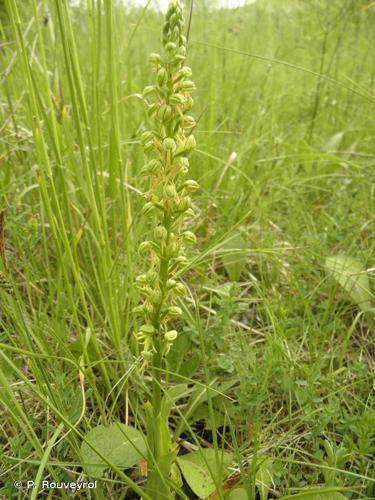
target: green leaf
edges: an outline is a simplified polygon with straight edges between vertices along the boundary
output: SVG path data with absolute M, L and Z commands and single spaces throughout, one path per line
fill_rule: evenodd
M 362 311 L 367 312 L 372 309 L 372 297 L 368 275 L 365 268 L 359 260 L 351 257 L 340 255 L 326 258 L 326 267 L 336 280 L 345 290 Z
M 180 471 L 180 470 L 175 462 L 173 463 L 172 463 L 170 472 L 171 476 L 171 479 L 178 488 L 182 488 L 183 484 L 182 477 Z
M 178 384 L 169 388 L 168 389 L 165 396 L 168 400 L 172 401 L 173 403 L 184 397 L 190 393 L 192 389 L 188 387 L 188 384 L 184 383 L 180 384 Z
M 121 423 L 117 423 L 107 427 L 100 425 L 90 430 L 86 436 L 87 441 L 107 460 L 118 467 L 125 468 L 132 467 L 141 461 L 146 454 L 146 446 L 142 435 L 137 429 Z M 109 467 L 103 459 L 84 441 L 81 446 L 81 451 L 85 469 L 88 474 L 93 477 L 102 477 L 105 470 Z
M 177 458 L 177 462 L 184 477 L 190 488 L 199 498 L 204 499 L 216 491 L 216 486 L 212 475 L 221 483 L 229 474 L 228 467 L 231 465 L 233 458 L 231 453 L 219 451 L 219 458 L 222 462 L 217 469 L 215 453 L 214 449 L 203 449 L 186 454 Z
M 260 497 L 261 500 L 268 500 L 268 495 L 272 482 L 272 476 L 271 472 L 272 462 L 270 459 L 267 459 L 262 462 L 258 468 L 256 475 L 256 484 L 259 491 Z
M 227 252 L 222 256 L 223 263 L 226 270 L 232 282 L 237 282 L 239 279 L 246 265 L 247 259 L 247 247 L 246 243 L 238 232 L 234 237 L 227 241 L 223 247 Z
M 186 421 L 191 423 L 201 419 L 208 420 L 209 414 L 207 405 L 205 404 L 207 400 L 207 387 L 196 385 L 190 396 L 184 411 L 184 415 L 185 419 L 180 419 L 174 436 L 179 436 L 186 430 L 187 426 Z M 211 398 L 215 408 L 217 400 L 220 400 L 219 410 L 223 409 L 223 401 L 230 401 L 224 396 L 226 391 L 236 383 L 236 379 L 234 378 L 219 385 L 216 384 L 217 380 L 216 379 L 210 382 L 211 389 Z M 230 413 L 230 408 L 233 408 L 233 404 L 229 407 L 225 407 L 225 412 Z
M 293 495 L 289 495 L 281 498 L 280 500 L 299 500 L 297 499 L 306 500 L 348 500 L 345 496 L 331 488 L 323 488 L 313 491 L 307 491 L 303 492 Z
M 243 488 L 237 488 L 233 490 L 226 496 L 225 497 L 226 500 L 249 500 L 249 497 L 245 489 Z
M 192 392 L 193 388 L 189 388 L 187 384 L 178 384 L 170 388 L 167 391 L 163 396 L 161 412 L 164 418 L 168 420 L 171 411 L 174 406 L 178 400 L 187 396 Z

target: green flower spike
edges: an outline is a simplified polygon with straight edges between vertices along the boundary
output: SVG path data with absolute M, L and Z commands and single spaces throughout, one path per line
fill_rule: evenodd
M 150 362 L 162 369 L 163 358 L 168 352 L 177 336 L 177 331 L 169 328 L 169 321 L 180 317 L 182 312 L 176 304 L 177 298 L 186 294 L 185 286 L 177 281 L 176 274 L 186 264 L 185 245 L 195 243 L 197 237 L 190 231 L 183 231 L 183 221 L 192 215 L 190 194 L 196 191 L 199 187 L 195 181 L 184 179 L 189 167 L 188 156 L 197 144 L 192 132 L 196 124 L 194 118 L 188 114 L 193 104 L 191 94 L 195 89 L 194 83 L 191 79 L 192 71 L 185 63 L 186 51 L 186 39 L 183 33 L 184 22 L 182 9 L 179 1 L 174 0 L 170 3 L 163 29 L 163 40 L 164 52 L 163 56 L 153 52 L 149 58 L 156 76 L 154 85 L 147 86 L 142 93 L 149 115 L 154 122 L 150 130 L 144 132 L 141 137 L 141 143 L 148 159 L 140 173 L 149 179 L 149 188 L 145 196 L 143 214 L 150 219 L 152 227 L 151 236 L 140 245 L 140 252 L 149 261 L 149 270 L 137 278 L 137 285 L 143 303 L 134 310 L 142 319 L 145 324 L 136 335 L 143 348 L 142 353 L 145 363 Z

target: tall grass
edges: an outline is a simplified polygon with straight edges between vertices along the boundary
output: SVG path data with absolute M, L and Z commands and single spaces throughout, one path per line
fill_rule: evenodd
M 374 494 L 373 468 L 374 434 L 372 340 L 368 325 L 348 296 L 324 270 L 325 257 L 338 252 L 361 258 L 368 270 L 374 267 L 373 144 L 374 63 L 372 55 L 374 11 L 369 2 L 284 2 L 260 1 L 243 9 L 212 11 L 209 2 L 195 2 L 187 54 L 197 87 L 195 102 L 197 149 L 191 161 L 191 175 L 202 187 L 193 206 L 201 213 L 194 223 L 199 248 L 185 266 L 190 293 L 180 304 L 185 327 L 168 354 L 168 376 L 171 386 L 187 385 L 185 393 L 171 404 L 170 427 L 181 459 L 188 450 L 213 448 L 215 458 L 205 465 L 220 499 L 232 486 L 244 487 L 248 498 L 256 498 L 257 491 L 272 498 L 295 493 L 308 486 L 343 489 L 348 498 L 371 498 Z M 141 212 L 146 184 L 139 174 L 145 159 L 138 139 L 149 123 L 138 92 L 149 83 L 148 53 L 157 51 L 162 15 L 148 9 L 125 9 L 113 2 L 89 0 L 85 6 L 73 7 L 67 0 L 18 2 L 7 0 L 1 11 L 1 132 L 0 209 L 4 208 L 6 265 L 0 269 L 10 287 L 0 289 L 0 397 L 2 405 L 2 497 L 37 498 L 44 478 L 56 481 L 86 479 L 81 447 L 90 429 L 120 421 L 145 431 L 151 372 L 142 373 L 141 349 L 133 334 L 141 326 L 132 311 L 139 298 L 133 282 L 145 265 L 137 251 L 149 224 Z M 108 469 L 95 490 L 85 491 L 91 498 L 144 496 L 145 477 L 138 471 L 125 470 L 102 456 Z M 195 498 L 177 468 L 171 484 L 182 498 Z M 16 490 L 12 481 L 37 478 L 36 490 Z M 224 480 L 225 452 L 232 452 L 232 482 Z M 272 479 L 265 490 L 259 486 L 266 476 Z M 50 493 L 69 499 L 68 491 Z

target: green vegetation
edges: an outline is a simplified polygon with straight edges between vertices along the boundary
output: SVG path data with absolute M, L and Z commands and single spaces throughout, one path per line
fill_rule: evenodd
M 163 15 L 148 9 L 125 9 L 121 2 L 90 0 L 78 6 L 63 0 L 0 1 L 1 40 L 0 45 L 0 372 L 1 429 L 0 498 L 233 499 L 375 499 L 374 318 L 375 197 L 374 35 L 375 7 L 370 0 L 262 0 L 237 10 L 212 10 L 209 0 L 186 6 L 187 64 L 192 70 L 195 85 L 193 119 L 171 125 L 176 118 L 173 109 L 146 111 L 145 98 L 152 107 L 149 85 L 155 82 L 148 54 L 162 51 Z M 188 246 L 173 275 L 166 271 L 164 250 L 145 251 L 145 241 L 171 238 L 172 226 L 159 212 L 147 213 L 151 186 L 155 196 L 171 194 L 160 190 L 155 160 L 160 160 L 167 179 L 172 155 L 141 147 L 150 129 L 179 143 L 188 138 L 192 126 L 197 145 L 189 154 L 189 185 L 178 179 L 169 216 L 178 217 L 177 201 L 189 216 L 173 231 L 178 241 L 198 239 L 196 245 Z M 163 284 L 158 302 L 173 309 L 167 325 L 150 305 L 136 278 L 150 272 L 150 267 Z M 80 482 L 97 480 L 96 488 L 73 491 L 44 486 L 43 482 Z M 157 73 L 157 82 L 169 90 L 168 76 Z M 34 488 L 26 489 L 26 480 L 34 481 Z M 185 173 L 187 161 L 177 162 Z M 200 187 L 191 198 L 186 191 Z

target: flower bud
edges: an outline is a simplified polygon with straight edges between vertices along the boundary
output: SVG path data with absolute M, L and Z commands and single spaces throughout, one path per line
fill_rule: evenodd
M 189 115 L 185 115 L 183 118 L 183 127 L 186 129 L 191 129 L 195 127 L 196 126 L 196 122 L 194 118 L 193 117 Z
M 174 279 L 168 279 L 168 280 L 166 285 L 168 290 L 170 290 L 176 287 L 177 283 Z
M 143 207 L 142 212 L 144 215 L 148 215 L 152 213 L 155 209 L 155 207 L 153 203 L 151 202 L 147 202 Z
M 159 103 L 156 102 L 150 105 L 149 106 L 147 110 L 148 116 L 152 117 L 153 116 L 154 116 L 156 112 L 157 112 L 159 107 Z
M 196 88 L 194 82 L 189 80 L 187 80 L 180 82 L 178 85 L 178 89 L 184 94 L 188 94 L 192 93 L 195 89 Z
M 158 160 L 154 159 L 152 160 L 142 167 L 141 172 L 142 175 L 147 175 L 159 172 L 162 168 L 162 163 Z
M 163 142 L 163 146 L 164 150 L 169 151 L 175 151 L 176 149 L 176 144 L 174 140 L 175 139 L 169 138 L 165 138 Z
M 148 167 L 147 163 L 146 165 L 142 167 L 140 174 L 143 176 L 145 176 L 150 175 L 151 172 L 150 171 L 148 168 Z
M 153 141 L 154 137 L 154 133 L 150 131 L 145 131 L 141 136 L 141 143 L 142 145 L 146 145 L 148 142 Z
M 172 306 L 167 309 L 167 314 L 172 317 L 177 317 L 182 315 L 182 309 L 176 306 Z
M 147 350 L 143 350 L 141 354 L 144 359 L 144 362 L 147 363 L 152 360 L 153 355 L 152 351 Z
M 180 173 L 183 175 L 185 175 L 188 171 L 188 166 L 189 164 L 187 158 L 183 157 L 179 156 L 181 157 L 177 157 L 176 161 L 179 173 Z M 181 145 L 179 149 L 181 150 L 182 153 L 182 150 Z
M 146 295 L 144 296 L 149 297 L 152 293 L 152 289 L 148 286 L 138 286 L 138 288 L 141 294 Z
M 177 84 L 183 80 L 184 80 L 184 74 L 177 68 L 176 67 L 176 72 L 174 77 L 173 78 L 173 83 L 176 84 Z M 178 67 L 177 61 L 174 61 L 173 63 L 173 67 L 174 69 L 176 65 L 176 63 Z
M 175 260 L 176 264 L 183 266 L 184 266 L 188 263 L 188 259 L 183 255 L 178 256 Z
M 154 237 L 156 241 L 162 241 L 166 240 L 168 235 L 167 230 L 164 226 L 160 225 L 154 229 Z
M 183 105 L 185 102 L 185 97 L 181 94 L 177 93 L 172 95 L 171 95 L 169 99 L 170 104 L 175 105 Z
M 190 206 L 191 205 L 191 201 L 190 197 L 183 197 L 178 204 L 178 210 L 182 212 L 186 211 Z
M 184 182 L 184 184 L 180 187 L 187 190 L 188 191 L 193 192 L 199 189 L 199 185 L 196 181 L 192 180 L 188 180 Z
M 177 242 L 175 241 L 171 241 L 167 247 L 166 252 L 169 258 L 173 258 L 178 252 L 179 250 L 179 246 Z
M 158 111 L 157 116 L 161 121 L 168 121 L 172 118 L 172 114 L 173 115 L 171 106 L 167 105 L 164 104 L 164 105 L 160 107 Z
M 179 39 L 180 35 L 180 30 L 178 26 L 175 26 L 173 29 L 173 36 L 176 38 L 174 39 Z
M 146 312 L 146 307 L 142 304 L 143 305 L 139 305 L 134 308 L 133 307 L 132 313 L 135 314 L 140 314 L 144 315 Z
M 140 332 L 147 335 L 151 335 L 153 334 L 155 330 L 153 326 L 149 324 L 143 324 L 139 329 Z
M 161 60 L 162 62 L 161 56 L 157 53 L 151 53 L 149 57 L 149 61 L 153 64 L 161 64 Z
M 147 285 L 148 283 L 147 277 L 146 274 L 141 274 L 143 275 L 139 275 L 136 279 L 137 284 L 142 285 Z
M 152 246 L 151 242 L 149 241 L 145 241 L 141 243 L 138 249 L 138 250 L 141 255 L 146 253 L 147 252 L 151 250 Z
M 150 269 L 146 274 L 147 284 L 152 285 L 154 285 L 158 278 L 158 274 L 157 273 L 154 269 Z
M 146 143 L 143 147 L 145 153 L 149 153 L 153 151 L 155 147 L 154 141 L 149 141 L 151 142 Z
M 188 94 L 185 98 L 185 103 L 183 108 L 184 112 L 186 112 L 190 111 L 193 106 L 194 102 L 193 98 L 189 95 Z
M 175 290 L 178 295 L 182 296 L 186 295 L 187 291 L 185 286 L 181 283 L 177 283 Z
M 165 48 L 167 52 L 171 53 L 177 50 L 177 46 L 176 44 L 172 42 L 168 42 L 165 47 Z
M 162 294 L 160 290 L 158 289 L 157 289 L 153 291 L 150 297 L 150 301 L 155 305 L 160 304 L 162 300 Z
M 168 184 L 168 185 L 164 187 L 164 189 L 163 193 L 166 198 L 175 198 L 177 194 L 176 188 L 174 184 Z
M 168 77 L 168 75 L 167 70 L 163 67 L 159 69 L 157 75 L 157 82 L 160 87 L 163 86 L 166 81 Z
M 156 86 L 146 86 L 143 91 L 143 97 L 147 97 L 155 94 L 156 92 Z
M 195 244 L 196 242 L 196 238 L 195 234 L 190 231 L 185 231 L 182 235 L 183 240 L 188 243 Z
M 187 168 L 189 167 L 189 159 L 185 157 L 179 157 L 178 160 L 179 164 L 184 167 Z
M 165 338 L 168 342 L 172 342 L 177 338 L 178 332 L 175 330 L 170 330 L 165 333 Z
M 188 208 L 190 209 L 186 210 L 184 215 L 186 216 L 184 217 L 194 217 L 196 215 L 193 209 L 192 208 Z
M 150 199 L 150 200 L 155 206 L 160 201 L 158 196 L 154 194 L 153 194 Z
M 173 67 L 175 70 L 178 69 L 178 66 L 185 61 L 186 57 L 183 55 L 178 54 L 176 55 L 175 55 L 172 62 L 171 63 Z
M 188 78 L 192 76 L 192 72 L 191 68 L 187 66 L 183 66 L 183 68 L 181 68 L 181 72 L 185 78 Z
M 194 149 L 196 146 L 196 141 L 194 136 L 193 135 L 189 135 L 186 141 L 185 145 L 185 149 L 188 150 Z

